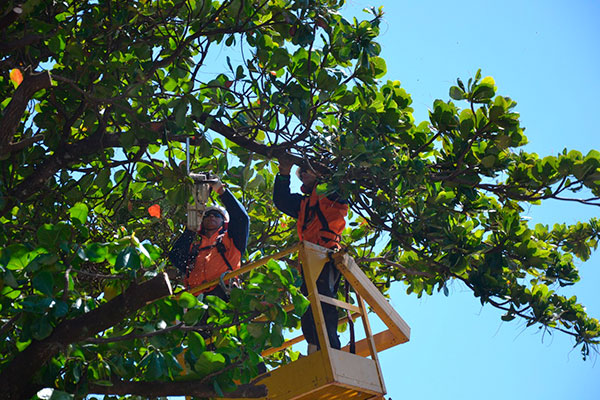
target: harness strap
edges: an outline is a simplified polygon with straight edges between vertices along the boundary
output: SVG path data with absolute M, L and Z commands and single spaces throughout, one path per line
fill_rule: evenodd
M 356 354 L 356 342 L 355 335 L 354 322 L 351 316 L 350 310 L 346 309 L 346 313 L 347 315 L 350 333 L 350 353 Z M 347 304 L 349 301 L 349 292 L 350 284 L 346 278 L 344 283 L 345 291 L 345 300 Z
M 229 270 L 232 271 L 234 270 L 229 261 L 225 256 L 226 250 L 225 246 L 222 242 L 223 235 L 220 235 L 216 240 L 216 242 L 214 246 L 222 257 Z
M 305 231 L 308 225 L 308 222 L 312 219 L 308 217 L 311 215 L 310 212 L 311 211 L 313 207 L 310 206 L 310 198 L 309 196 L 306 200 L 305 210 L 304 215 L 304 220 L 303 222 L 302 231 Z M 318 207 L 318 203 L 317 201 L 317 205 Z
M 327 241 L 332 240 L 339 243 L 341 240 L 341 235 L 338 234 L 330 229 L 328 222 L 320 207 L 318 199 L 314 206 L 310 206 L 310 196 L 307 200 L 305 208 L 305 215 L 302 230 L 305 231 L 311 219 L 309 217 L 311 214 L 311 210 L 317 217 L 321 225 L 321 231 L 329 233 L 333 235 L 333 238 L 322 238 Z
M 200 247 L 201 242 L 193 244 L 190 251 L 190 255 L 189 260 L 195 260 L 201 251 L 208 250 L 214 248 L 216 248 L 218 252 L 221 256 L 227 266 L 229 271 L 233 271 L 234 270 L 231 264 L 227 258 L 225 254 L 227 249 L 223 243 L 223 238 L 224 234 L 220 234 L 216 239 L 215 244 L 210 245 L 208 246 Z M 223 273 L 220 278 L 220 283 L 222 287 L 226 292 L 230 292 L 230 288 L 226 286 L 225 282 L 223 281 L 223 277 L 225 273 Z M 190 272 L 189 261 L 186 268 L 186 278 L 190 279 L 189 278 Z

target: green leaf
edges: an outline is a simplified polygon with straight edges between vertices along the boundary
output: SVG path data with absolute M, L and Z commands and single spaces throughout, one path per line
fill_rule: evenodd
M 212 373 L 221 370 L 225 365 L 225 359 L 223 355 L 210 351 L 206 351 L 201 353 L 194 365 L 194 370 L 201 376 L 205 376 Z
M 124 269 L 135 270 L 139 269 L 141 264 L 139 255 L 132 246 L 128 246 L 128 247 L 121 251 L 118 255 L 114 266 L 117 271 Z
M 191 294 L 187 292 L 183 292 L 180 296 L 178 300 L 178 303 L 181 307 L 186 308 L 191 308 L 195 307 L 198 303 L 198 301 L 196 297 Z
M 387 72 L 387 68 L 386 63 L 384 59 L 380 57 L 370 57 L 369 60 L 370 66 L 376 79 L 382 78 Z
M 449 94 L 452 99 L 457 100 L 462 100 L 466 98 L 464 90 L 456 86 L 452 86 L 449 91 Z
M 52 296 L 54 284 L 54 280 L 53 279 L 52 274 L 46 271 L 42 271 L 34 276 L 32 281 L 33 287 L 48 296 Z
M 284 342 L 285 340 L 282 332 L 281 327 L 276 324 L 273 327 L 270 337 L 270 340 L 272 347 L 277 347 L 281 346 Z
M 108 253 L 108 247 L 102 244 L 96 243 L 92 243 L 86 247 L 84 252 L 86 257 L 92 262 L 98 263 L 102 262 L 107 259 Z
M 58 248 L 62 243 L 67 241 L 70 237 L 70 228 L 63 223 L 60 223 L 55 225 L 49 224 L 44 224 L 38 228 L 37 233 L 37 237 L 39 242 L 41 246 L 49 250 Z
M 182 128 L 184 128 L 186 123 L 187 103 L 183 101 L 180 101 L 175 108 L 174 112 L 175 114 L 175 120 L 177 127 Z
M 52 37 L 48 42 L 48 48 L 53 52 L 58 54 L 59 53 L 63 50 L 65 49 L 66 45 L 64 38 L 62 35 L 58 34 L 58 35 Z
M 188 335 L 188 343 L 190 351 L 197 357 L 206 351 L 206 346 L 204 338 L 197 332 L 190 332 Z
M 36 318 L 31 325 L 32 337 L 37 340 L 43 340 L 51 334 L 53 329 L 46 316 L 41 316 Z
M 56 318 L 61 318 L 67 315 L 69 309 L 68 304 L 63 301 L 59 300 L 56 300 L 55 304 L 53 307 L 53 313 Z
M 191 326 L 196 324 L 204 315 L 206 311 L 204 308 L 197 307 L 189 310 L 183 315 L 183 320 L 186 324 Z
M 492 168 L 495 163 L 497 159 L 498 158 L 494 155 L 488 155 L 481 160 L 481 164 L 485 167 L 488 168 Z
M 263 324 L 253 323 L 249 323 L 246 327 L 250 335 L 255 338 L 259 338 L 265 334 L 265 329 Z
M 87 205 L 77 202 L 69 211 L 69 215 L 70 213 L 71 220 L 75 220 L 83 224 L 86 222 L 89 210 L 87 206 Z
M 147 380 L 151 381 L 156 380 L 164 375 L 166 366 L 165 364 L 164 357 L 159 352 L 155 352 L 150 356 L 150 360 L 147 366 L 145 376 Z
M 309 305 L 310 305 L 310 301 L 303 295 L 299 291 L 295 293 L 292 293 L 292 300 L 294 307 L 294 313 L 299 316 L 303 315 L 306 311 Z

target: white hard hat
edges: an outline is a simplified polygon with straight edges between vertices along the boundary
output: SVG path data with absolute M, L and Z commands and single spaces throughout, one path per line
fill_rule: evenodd
M 204 213 L 205 215 L 210 211 L 216 211 L 220 213 L 223 217 L 224 219 L 224 223 L 228 223 L 229 221 L 229 215 L 226 209 L 223 207 L 216 205 L 212 205 L 214 206 L 207 207 Z

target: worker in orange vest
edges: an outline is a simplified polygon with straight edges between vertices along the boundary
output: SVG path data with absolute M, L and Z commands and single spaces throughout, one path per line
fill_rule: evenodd
M 211 189 L 218 194 L 225 207 L 213 206 L 207 208 L 202 219 L 200 230 L 191 229 L 187 227 L 183 234 L 175 241 L 169 255 L 169 259 L 184 277 L 184 284 L 189 290 L 201 284 L 218 278 L 230 271 L 239 269 L 242 255 L 245 251 L 249 234 L 249 216 L 242 205 L 229 190 L 224 187 L 219 178 L 215 181 L 210 183 Z M 228 300 L 228 291 L 224 283 L 204 290 L 204 295 L 214 295 L 226 301 Z
M 340 249 L 341 234 L 345 227 L 348 208 L 347 201 L 342 199 L 335 193 L 328 196 L 316 194 L 317 178 L 313 172 L 305 167 L 300 167 L 297 172 L 298 176 L 302 182 L 301 190 L 304 194 L 291 193 L 290 186 L 290 175 L 292 164 L 283 159 L 279 159 L 279 172 L 275 180 L 273 197 L 275 206 L 286 215 L 297 219 L 297 226 L 299 238 L 331 249 Z M 318 292 L 326 296 L 335 298 L 337 293 L 341 275 L 331 260 L 325 264 L 321 273 L 316 282 Z M 329 340 L 331 347 L 337 349 L 341 347 L 337 332 L 338 314 L 335 306 L 321 302 Z M 302 317 L 301 322 L 302 331 L 308 344 L 308 354 L 320 348 L 312 311 L 310 307 Z M 301 288 L 302 294 L 307 295 L 306 283 L 303 281 Z

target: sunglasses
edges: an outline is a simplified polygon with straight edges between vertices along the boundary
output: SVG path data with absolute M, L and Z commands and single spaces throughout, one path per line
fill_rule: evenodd
M 206 217 L 209 216 L 217 217 L 223 219 L 223 217 L 221 213 L 214 211 L 210 211 L 205 214 Z

